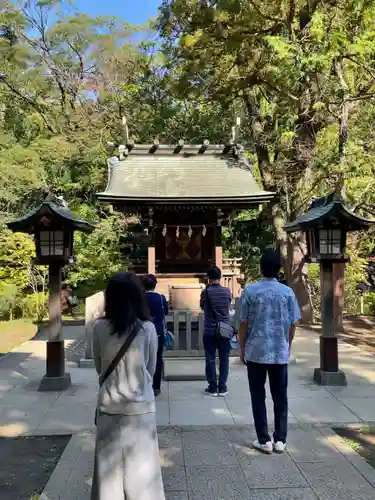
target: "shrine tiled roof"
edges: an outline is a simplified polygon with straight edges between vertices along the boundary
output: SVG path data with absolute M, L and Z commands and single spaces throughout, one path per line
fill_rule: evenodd
M 140 202 L 153 201 L 163 203 L 193 202 L 197 203 L 221 201 L 228 202 L 258 203 L 272 199 L 274 194 L 263 190 L 259 187 L 253 175 L 251 163 L 242 151 L 237 150 L 234 146 L 173 146 L 134 146 L 130 151 L 126 150 L 122 157 L 114 157 L 109 160 L 108 184 L 106 190 L 98 195 L 100 199 L 113 202 L 119 201 Z

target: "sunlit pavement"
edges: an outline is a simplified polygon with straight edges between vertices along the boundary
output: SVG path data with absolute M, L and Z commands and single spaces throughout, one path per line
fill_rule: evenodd
M 292 352 L 298 361 L 290 367 L 288 454 L 264 456 L 252 450 L 250 444 L 254 437 L 250 402 L 245 367 L 232 365 L 229 383 L 229 395 L 225 398 L 212 398 L 203 395 L 204 382 L 170 382 L 164 384 L 162 393 L 157 400 L 157 419 L 165 488 L 168 500 L 224 500 L 231 499 L 290 500 L 375 499 L 375 474 L 372 468 L 333 433 L 331 426 L 359 425 L 375 420 L 375 358 L 353 346 L 342 344 L 340 348 L 340 367 L 345 371 L 349 386 L 344 388 L 322 388 L 312 382 L 313 369 L 319 365 L 318 336 L 313 332 L 300 329 Z M 62 393 L 37 393 L 38 384 L 45 371 L 45 342 L 40 340 L 28 342 L 0 361 L 0 434 L 7 436 L 31 434 L 74 434 L 46 488 L 41 500 L 88 500 L 93 463 L 94 429 L 94 413 L 97 385 L 97 379 L 93 369 L 81 368 L 69 361 L 66 368 L 71 374 L 73 386 Z M 82 327 L 69 327 L 65 332 L 67 347 L 84 333 Z M 270 423 L 272 428 L 272 402 L 268 400 Z

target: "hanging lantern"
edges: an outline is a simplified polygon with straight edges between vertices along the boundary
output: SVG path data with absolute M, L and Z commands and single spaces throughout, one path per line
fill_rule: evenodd
M 205 237 L 207 233 L 207 229 L 205 225 L 203 225 L 202 233 L 203 237 Z
M 165 237 L 166 237 L 167 231 L 167 227 L 165 223 L 162 231 L 162 235 Z
M 193 232 L 193 231 L 190 225 L 189 226 L 188 233 L 189 239 L 191 239 Z

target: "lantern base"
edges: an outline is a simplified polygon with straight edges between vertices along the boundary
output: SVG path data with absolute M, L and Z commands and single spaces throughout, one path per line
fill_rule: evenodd
M 333 372 L 329 372 L 325 371 L 320 368 L 316 368 L 314 371 L 314 381 L 318 384 L 322 386 L 347 386 L 347 381 L 346 376 L 344 372 L 340 370 Z
M 71 377 L 69 373 L 65 373 L 63 376 L 57 377 L 53 377 L 45 375 L 42 379 L 38 389 L 38 391 L 42 392 L 53 391 L 61 391 L 66 389 L 71 386 Z

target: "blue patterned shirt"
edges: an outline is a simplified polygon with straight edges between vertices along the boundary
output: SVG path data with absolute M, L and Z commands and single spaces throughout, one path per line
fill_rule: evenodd
M 244 292 L 241 309 L 241 321 L 246 321 L 248 325 L 245 340 L 245 361 L 267 364 L 287 364 L 289 359 L 289 331 L 291 326 L 299 320 L 301 316 L 298 302 L 292 289 L 280 283 L 275 279 L 264 279 L 257 283 L 249 285 Z

